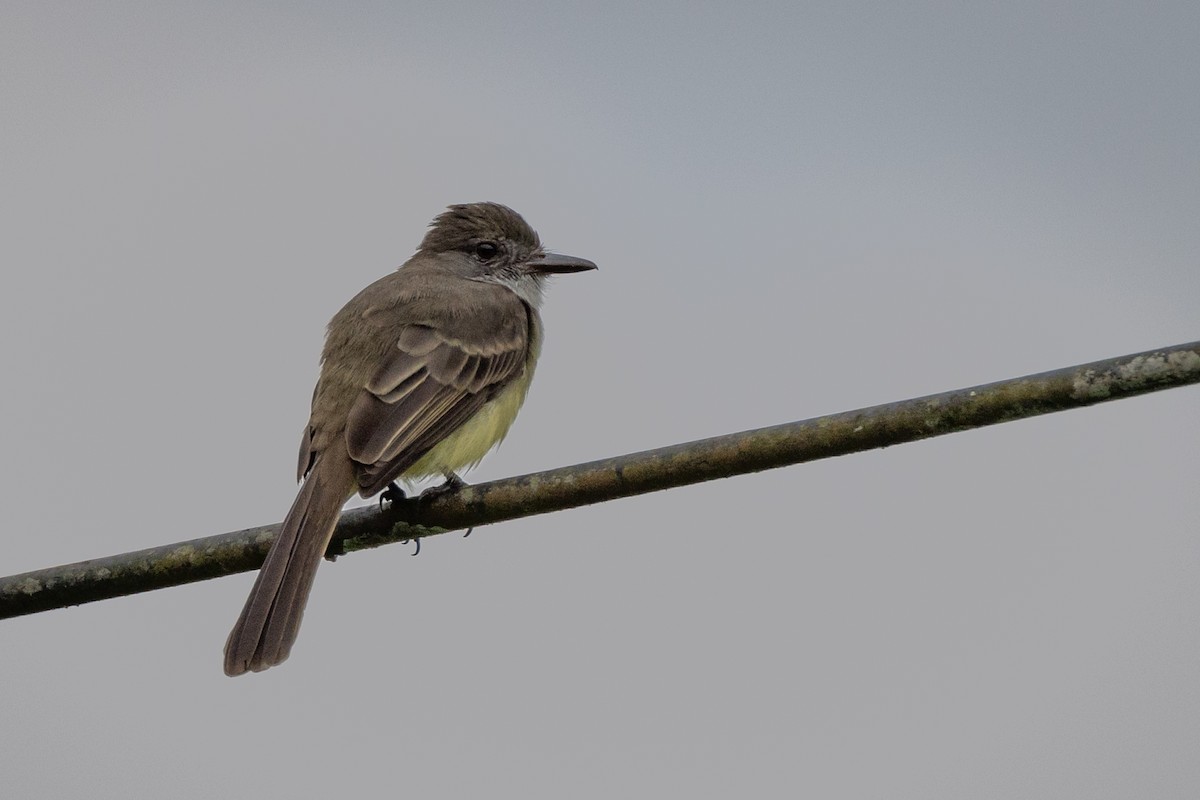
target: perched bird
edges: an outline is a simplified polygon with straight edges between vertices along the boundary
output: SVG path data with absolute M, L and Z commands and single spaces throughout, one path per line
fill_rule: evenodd
M 515 211 L 493 202 L 452 206 L 435 218 L 416 253 L 397 270 L 370 285 L 347 303 L 329 323 L 311 414 L 301 439 L 297 477 L 304 482 L 276 537 L 244 608 L 226 642 L 224 670 L 228 676 L 263 670 L 285 661 L 296 638 L 312 582 L 345 503 L 356 492 L 368 498 L 398 479 L 413 479 L 440 474 L 454 484 L 457 471 L 474 465 L 505 436 L 526 396 L 540 349 L 543 331 L 538 311 L 548 275 L 596 269 L 592 261 L 544 252 L 536 232 Z

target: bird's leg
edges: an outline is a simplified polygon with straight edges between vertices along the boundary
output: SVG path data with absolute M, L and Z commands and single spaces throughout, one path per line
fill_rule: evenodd
M 381 512 L 384 508 L 384 503 L 391 505 L 395 504 L 406 499 L 406 494 L 395 481 L 391 481 L 379 496 L 379 505 Z
M 444 487 L 448 486 L 454 489 L 460 489 L 469 485 L 459 476 L 454 471 L 442 473 L 445 479 Z
M 443 473 L 445 480 L 443 484 L 427 488 L 419 496 L 419 500 L 424 501 L 428 501 L 440 496 L 460 489 L 468 485 L 463 479 L 453 472 L 448 471 Z
M 460 477 L 452 471 L 448 471 L 443 473 L 445 480 L 443 484 L 429 488 L 423 491 L 419 497 L 421 501 L 431 500 L 444 494 L 458 490 L 469 485 Z M 470 535 L 473 530 L 473 526 L 464 533 L 464 538 Z
M 385 502 L 390 506 L 407 499 L 407 495 L 395 481 L 391 481 L 379 496 L 379 503 L 380 511 L 383 512 Z M 414 552 L 410 555 L 415 556 L 419 554 L 421 549 L 421 545 L 420 538 L 400 540 L 401 545 L 412 541 L 415 545 Z

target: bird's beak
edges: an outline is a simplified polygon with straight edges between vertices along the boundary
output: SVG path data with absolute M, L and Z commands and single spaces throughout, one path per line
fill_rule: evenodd
M 536 274 L 550 274 L 573 273 L 598 269 L 597 265 L 592 261 L 567 255 L 548 253 L 536 257 L 527 262 L 526 266 L 529 272 Z

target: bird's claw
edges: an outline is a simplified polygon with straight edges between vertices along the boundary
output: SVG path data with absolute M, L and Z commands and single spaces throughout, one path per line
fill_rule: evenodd
M 389 505 L 394 505 L 399 502 L 404 500 L 408 497 L 398 484 L 393 481 L 379 494 L 379 505 L 380 511 L 383 511 L 385 502 Z
M 444 473 L 445 482 L 437 486 L 430 487 L 426 489 L 418 496 L 418 500 L 422 502 L 427 502 L 448 493 L 456 491 L 469 485 L 456 474 L 452 472 Z

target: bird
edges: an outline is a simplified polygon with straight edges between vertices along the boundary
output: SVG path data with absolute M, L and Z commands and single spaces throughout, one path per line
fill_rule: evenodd
M 505 437 L 528 392 L 544 337 L 539 311 L 549 276 L 597 269 L 593 261 L 545 251 L 537 233 L 516 211 L 494 202 L 453 205 L 434 218 L 413 257 L 354 296 L 329 322 L 309 419 L 302 433 L 297 471 L 301 487 L 279 530 L 225 647 L 224 672 L 230 676 L 265 670 L 289 658 L 314 578 L 344 505 L 356 493 L 367 499 L 400 481 L 442 475 L 449 486 L 462 485 L 457 472 L 474 466 Z

